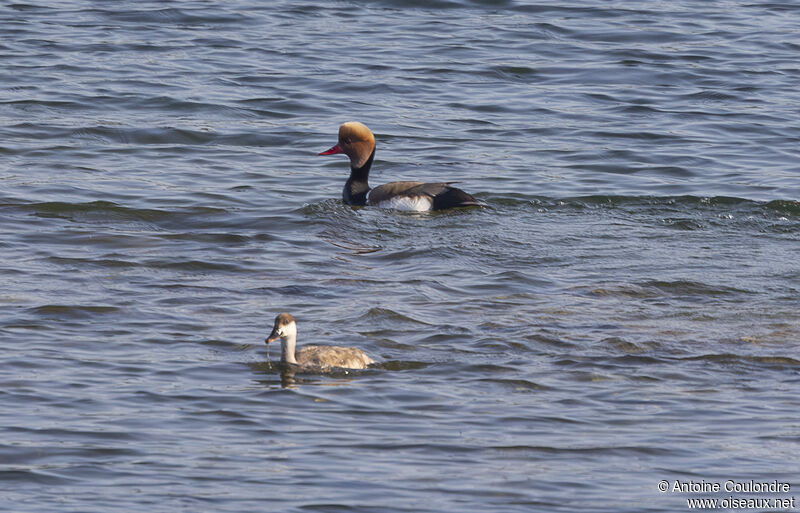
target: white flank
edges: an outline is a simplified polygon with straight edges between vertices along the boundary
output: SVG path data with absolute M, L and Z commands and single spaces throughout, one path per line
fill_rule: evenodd
M 432 206 L 432 202 L 431 198 L 424 196 L 414 196 L 412 197 L 405 196 L 401 197 L 395 197 L 379 203 L 378 206 L 381 208 L 391 209 L 403 211 L 416 211 L 418 212 L 431 210 Z

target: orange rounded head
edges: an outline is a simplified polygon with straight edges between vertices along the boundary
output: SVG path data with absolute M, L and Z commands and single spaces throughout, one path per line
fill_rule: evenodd
M 360 168 L 365 164 L 371 155 L 375 148 L 375 139 L 373 134 L 367 126 L 359 122 L 346 122 L 339 127 L 338 144 L 323 152 L 318 155 L 330 155 L 344 153 L 349 157 L 353 168 Z

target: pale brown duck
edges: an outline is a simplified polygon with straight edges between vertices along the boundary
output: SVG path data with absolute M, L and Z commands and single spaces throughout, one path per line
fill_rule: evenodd
M 353 347 L 325 346 L 310 345 L 296 351 L 297 328 L 295 320 L 289 313 L 281 313 L 275 318 L 273 330 L 266 340 L 267 345 L 280 337 L 281 341 L 281 364 L 287 364 L 296 365 L 309 370 L 326 370 L 335 368 L 354 369 L 364 369 L 375 361 L 361 350 Z
M 346 122 L 339 127 L 338 144 L 318 155 L 346 154 L 350 159 L 351 172 L 343 191 L 343 199 L 346 204 L 356 206 L 374 205 L 379 207 L 400 210 L 422 211 L 446 209 L 456 207 L 485 206 L 485 204 L 462 190 L 450 185 L 454 182 L 430 183 L 414 181 L 399 181 L 382 185 L 370 190 L 368 183 L 368 176 L 374 159 L 376 146 L 374 135 L 367 126 L 358 122 Z

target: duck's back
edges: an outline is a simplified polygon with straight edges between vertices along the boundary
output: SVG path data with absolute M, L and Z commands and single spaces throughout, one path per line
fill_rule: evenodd
M 477 206 L 483 204 L 467 193 L 460 189 L 452 187 L 450 183 L 430 183 L 411 181 L 398 181 L 379 186 L 369 191 L 368 204 L 386 208 L 392 208 L 400 210 L 414 210 L 418 211 L 435 210 L 464 206 Z
M 375 362 L 361 350 L 357 348 L 333 346 L 312 346 L 304 347 L 296 352 L 296 359 L 299 365 L 304 366 L 327 368 L 336 367 L 354 369 L 362 369 Z

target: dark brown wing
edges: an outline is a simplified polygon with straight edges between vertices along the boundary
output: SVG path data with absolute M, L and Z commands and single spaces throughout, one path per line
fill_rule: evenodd
M 376 205 L 396 197 L 419 195 L 420 194 L 409 194 L 409 191 L 426 184 L 422 182 L 408 181 L 397 181 L 375 187 L 369 192 L 368 203 L 372 205 Z
M 415 197 L 420 196 L 432 198 L 432 208 L 435 210 L 466 206 L 483 206 L 484 204 L 462 190 L 452 186 L 448 183 L 429 183 L 405 181 L 401 182 L 392 182 L 372 189 L 369 194 L 369 204 L 376 205 L 396 197 Z

